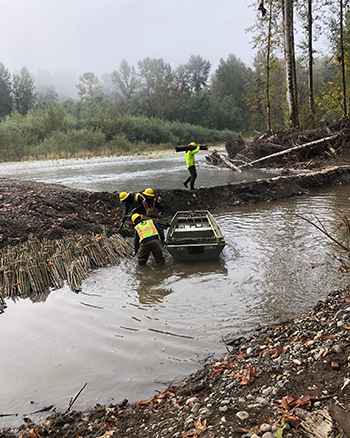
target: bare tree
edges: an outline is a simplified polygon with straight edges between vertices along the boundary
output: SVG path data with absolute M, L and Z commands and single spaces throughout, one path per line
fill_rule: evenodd
M 345 69 L 345 61 L 344 38 L 344 5 L 343 0 L 340 0 L 339 3 L 340 11 L 339 11 L 340 43 L 340 48 L 341 70 L 342 79 L 343 101 L 343 116 L 346 117 L 348 116 L 347 108 L 346 93 Z
M 309 110 L 311 114 L 314 114 L 314 105 L 313 82 L 313 27 L 312 4 L 312 0 L 308 0 L 308 11 L 307 15 L 308 31 L 308 83 L 309 105 Z
M 340 105 L 341 105 L 343 113 L 343 117 L 348 117 L 347 99 L 346 80 L 346 57 L 349 49 L 348 46 L 348 36 L 347 38 L 348 28 L 347 24 L 350 11 L 350 4 L 349 0 L 334 0 L 332 1 L 328 1 L 327 5 L 330 6 L 328 19 L 326 23 L 329 30 L 330 42 L 334 55 L 331 60 L 330 64 L 337 62 L 340 67 L 340 86 L 341 92 L 339 96 Z
M 273 66 L 274 56 L 274 52 L 277 52 L 283 43 L 281 40 L 281 26 L 278 22 L 280 14 L 281 8 L 280 0 L 266 0 L 266 8 L 264 2 L 264 1 L 259 0 L 252 5 L 258 10 L 258 15 L 256 23 L 251 27 L 246 30 L 255 32 L 253 39 L 253 47 L 258 49 L 259 53 L 256 59 L 262 59 L 259 62 L 262 74 L 265 76 L 261 84 L 264 84 L 264 102 L 263 104 L 266 110 L 266 120 L 267 130 L 270 131 L 272 126 L 271 113 L 271 73 Z
M 283 0 L 284 33 L 285 51 L 286 73 L 287 99 L 289 110 L 289 120 L 292 127 L 299 127 L 298 103 L 295 56 L 294 31 L 294 25 L 293 0 Z
M 271 116 L 270 93 L 270 66 L 271 44 L 272 22 L 272 5 L 271 2 L 269 8 L 268 31 L 267 47 L 266 70 L 266 115 L 267 127 L 268 131 L 271 131 Z M 264 16 L 264 9 L 262 12 Z M 265 10 L 265 15 L 267 11 Z M 263 4 L 262 2 L 262 6 L 263 8 Z

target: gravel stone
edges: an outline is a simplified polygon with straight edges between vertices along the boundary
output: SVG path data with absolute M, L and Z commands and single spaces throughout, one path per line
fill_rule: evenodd
M 248 412 L 244 411 L 240 411 L 236 413 L 236 416 L 242 421 L 248 420 L 249 416 Z

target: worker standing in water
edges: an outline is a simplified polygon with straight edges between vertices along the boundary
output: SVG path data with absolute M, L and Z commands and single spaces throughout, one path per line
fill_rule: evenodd
M 195 163 L 195 159 L 194 155 L 200 150 L 200 145 L 199 143 L 195 149 L 192 148 L 197 145 L 193 142 L 192 142 L 187 146 L 191 146 L 193 147 L 185 152 L 185 157 L 186 165 L 189 171 L 190 175 L 184 183 L 183 183 L 186 188 L 188 188 L 188 184 L 190 181 L 190 190 L 195 190 L 194 184 L 197 177 L 197 173 Z
M 147 262 L 151 251 L 157 265 L 162 265 L 166 262 L 163 254 L 161 242 L 164 241 L 164 235 L 163 231 L 156 222 L 151 219 L 142 218 L 142 216 L 136 213 L 132 215 L 132 222 L 134 226 L 134 245 L 135 255 L 137 255 L 139 265 L 145 265 Z

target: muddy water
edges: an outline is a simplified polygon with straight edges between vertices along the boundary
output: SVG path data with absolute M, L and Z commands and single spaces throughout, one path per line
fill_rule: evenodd
M 24 180 L 31 180 L 62 184 L 74 188 L 81 188 L 94 191 L 136 191 L 147 187 L 158 188 L 184 188 L 182 182 L 186 180 L 189 174 L 184 162 L 184 154 L 180 153 L 173 155 L 135 159 L 127 158 L 102 158 L 79 160 L 65 160 L 45 162 L 21 163 L 12 163 L 0 165 L 0 178 L 12 178 Z M 205 165 L 205 156 L 207 152 L 203 151 L 196 154 L 196 161 L 198 169 L 198 178 L 196 182 L 197 187 L 203 186 L 205 187 L 239 181 L 270 177 L 277 175 L 261 171 L 246 171 L 241 173 L 233 172 L 229 169 L 218 171 Z
M 331 232 L 335 225 L 338 211 L 349 206 L 350 187 L 341 186 L 312 193 L 308 196 L 215 212 L 215 216 L 226 237 L 227 244 L 219 260 L 202 263 L 177 263 L 168 254 L 165 267 L 157 267 L 152 263 L 145 267 L 138 267 L 134 260 L 122 262 L 119 266 L 106 268 L 92 272 L 79 294 L 72 293 L 67 287 L 49 294 L 34 302 L 30 300 L 8 301 L 8 307 L 0 319 L 1 338 L 0 413 L 19 413 L 18 417 L 2 417 L 0 427 L 21 422 L 25 414 L 53 404 L 60 410 L 66 410 L 70 400 L 87 381 L 86 387 L 74 405 L 79 410 L 98 403 L 106 404 L 123 400 L 136 401 L 150 397 L 158 390 L 164 389 L 173 379 L 177 382 L 198 368 L 200 361 L 210 354 L 220 355 L 226 353 L 222 338 L 248 333 L 261 324 L 283 320 L 309 307 L 339 285 L 337 266 L 331 255 L 338 250 L 312 226 L 296 217 L 295 213 L 311 218 L 316 214 Z M 318 264 L 317 269 L 307 269 L 310 263 Z

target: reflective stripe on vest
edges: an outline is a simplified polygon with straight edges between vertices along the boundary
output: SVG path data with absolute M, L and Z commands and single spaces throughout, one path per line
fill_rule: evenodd
M 145 210 L 147 210 L 149 208 L 153 207 L 157 208 L 155 206 L 155 202 L 156 202 L 155 198 L 154 198 L 150 200 L 145 199 L 142 203 Z M 148 205 L 148 202 L 150 201 L 152 202 L 153 200 L 153 205 Z
M 145 220 L 136 225 L 135 228 L 139 236 L 140 240 L 139 241 L 140 243 L 146 238 L 156 235 L 157 235 L 160 240 L 160 238 L 159 234 L 152 220 L 149 220 L 145 221 Z
M 134 197 L 135 202 L 139 203 L 141 204 L 145 198 L 141 193 L 136 193 Z

